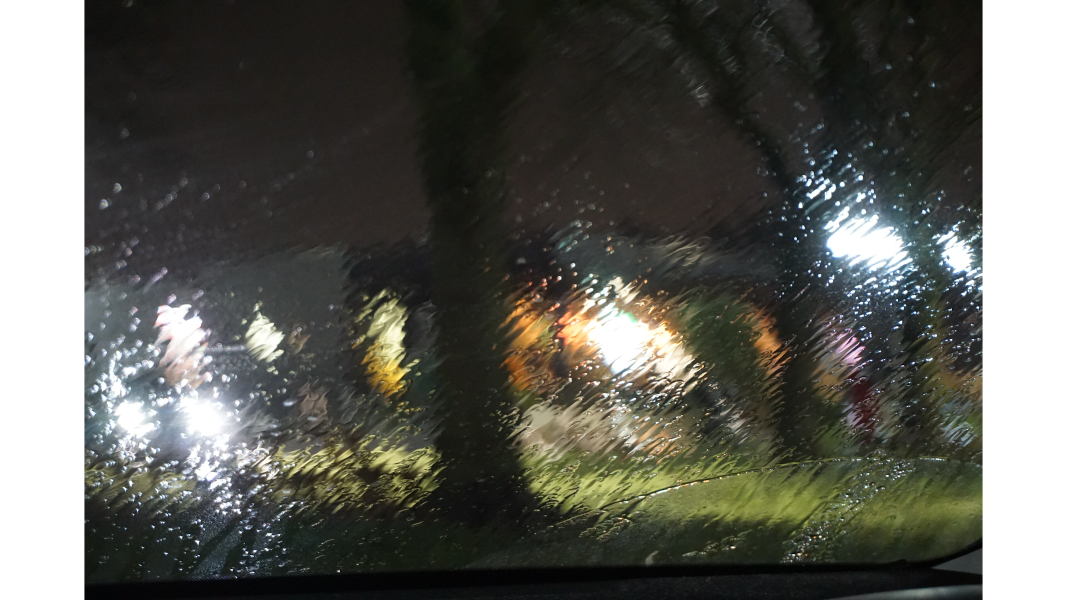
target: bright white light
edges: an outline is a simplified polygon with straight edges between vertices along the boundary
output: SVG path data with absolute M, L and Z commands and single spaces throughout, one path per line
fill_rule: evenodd
M 902 238 L 890 227 L 876 228 L 877 216 L 875 215 L 865 220 L 859 219 L 853 220 L 839 226 L 837 220 L 826 228 L 833 231 L 826 244 L 834 257 L 851 257 L 850 266 L 865 261 L 870 269 L 884 267 L 890 270 L 894 270 L 910 262 L 905 251 Z
M 960 240 L 953 231 L 939 239 L 937 242 L 943 245 L 942 255 L 944 259 L 955 272 L 965 272 L 972 269 L 973 258 L 966 244 Z
M 186 417 L 186 424 L 192 432 L 208 436 L 220 433 L 225 423 L 225 418 L 220 408 L 209 403 L 192 398 L 182 400 L 182 409 Z
M 132 402 L 124 402 L 116 407 L 114 413 L 117 418 L 116 422 L 121 427 L 128 432 L 139 437 L 154 429 L 155 425 L 151 423 L 146 423 L 146 417 L 139 404 Z
M 589 331 L 589 336 L 596 345 L 613 373 L 618 374 L 642 363 L 649 353 L 649 345 L 652 340 L 652 333 L 647 325 L 641 323 L 626 313 L 613 311 L 601 316 Z
M 655 326 L 643 322 L 614 306 L 609 306 L 589 321 L 585 328 L 589 341 L 595 346 L 612 372 L 617 375 L 627 371 L 647 368 L 658 373 L 682 380 L 686 379 L 686 369 L 693 359 L 686 352 L 684 347 L 663 325 Z

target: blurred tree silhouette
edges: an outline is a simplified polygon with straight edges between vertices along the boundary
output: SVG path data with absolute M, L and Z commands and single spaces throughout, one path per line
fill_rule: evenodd
M 503 328 L 509 313 L 503 302 L 505 229 L 500 216 L 507 196 L 505 177 L 509 157 L 505 135 L 508 113 L 519 91 L 519 78 L 538 33 L 548 3 L 531 0 L 487 4 L 447 0 L 412 0 L 406 4 L 411 27 L 407 53 L 418 108 L 421 170 L 431 211 L 432 299 L 436 312 L 439 395 L 444 408 L 436 444 L 442 466 L 434 506 L 460 521 L 476 524 L 497 520 L 516 524 L 535 507 L 535 499 L 525 486 L 517 453 L 510 442 L 518 416 L 508 392 L 508 377 L 503 365 L 507 344 Z
M 785 343 L 775 424 L 784 453 L 798 458 L 826 453 L 813 445 L 810 433 L 828 425 L 810 411 L 819 403 L 815 385 L 816 326 L 834 305 L 824 281 L 831 274 L 822 226 L 841 210 L 821 198 L 807 196 L 815 186 L 849 180 L 850 192 L 865 191 L 903 238 L 914 268 L 906 271 L 904 302 L 899 307 L 903 349 L 914 357 L 903 373 L 902 430 L 897 448 L 921 452 L 937 424 L 930 421 L 937 385 L 923 367 L 939 354 L 935 338 L 944 334 L 945 292 L 950 286 L 950 273 L 943 261 L 938 239 L 952 231 L 980 248 L 980 196 L 949 212 L 937 175 L 949 164 L 950 154 L 961 139 L 975 136 L 981 121 L 979 76 L 961 82 L 951 94 L 936 89 L 939 81 L 945 89 L 958 41 L 973 42 L 980 33 L 980 11 L 891 0 L 881 2 L 767 1 L 610 0 L 586 3 L 585 7 L 630 19 L 639 35 L 668 30 L 668 51 L 695 65 L 712 87 L 711 102 L 762 154 L 768 172 L 785 200 L 767 222 L 764 237 L 774 249 L 781 278 L 780 300 L 773 307 L 776 324 Z M 756 99 L 772 95 L 801 97 L 805 91 L 813 101 L 821 123 L 811 132 L 790 134 L 789 116 L 760 110 Z M 875 332 L 888 338 L 895 326 Z
M 842 449 L 820 445 L 817 435 L 842 417 L 819 407 L 825 404 L 818 382 L 819 328 L 832 314 L 848 313 L 827 284 L 833 271 L 823 226 L 840 211 L 830 199 L 811 192 L 821 184 L 848 186 L 848 194 L 863 192 L 903 238 L 913 266 L 906 271 L 898 314 L 888 326 L 861 320 L 872 334 L 886 339 L 897 329 L 911 361 L 902 367 L 882 363 L 882 378 L 901 389 L 902 430 L 896 437 L 901 452 L 921 452 L 938 427 L 935 405 L 947 385 L 937 373 L 951 271 L 944 262 L 939 239 L 952 232 L 980 248 L 980 197 L 948 212 L 939 173 L 962 138 L 975 135 L 981 119 L 979 78 L 971 78 L 945 93 L 957 42 L 980 34 L 979 12 L 898 0 L 859 2 L 732 0 L 716 2 L 677 0 L 593 0 L 566 4 L 574 12 L 630 21 L 637 36 L 668 31 L 667 50 L 700 72 L 712 88 L 711 106 L 729 119 L 763 156 L 765 171 L 781 191 L 782 205 L 770 214 L 760 236 L 772 248 L 780 277 L 778 300 L 768 307 L 783 344 L 776 386 L 752 385 L 746 395 L 766 390 L 774 399 L 767 424 L 776 432 L 782 459 L 832 455 Z M 441 394 L 446 410 L 438 443 L 445 465 L 443 498 L 460 493 L 473 521 L 492 507 L 523 512 L 532 507 L 514 452 L 507 450 L 515 418 L 502 363 L 506 314 L 502 298 L 504 230 L 500 217 L 506 193 L 508 115 L 519 89 L 519 77 L 546 24 L 552 3 L 532 1 L 503 3 L 409 2 L 412 29 L 408 53 L 419 108 L 422 169 L 432 213 L 433 301 L 438 312 Z M 761 109 L 759 98 L 787 94 L 798 98 L 807 91 L 819 123 L 808 132 L 798 132 L 786 116 Z M 737 378 L 755 383 L 747 367 L 739 367 Z M 486 448 L 493 448 L 494 460 L 482 460 Z M 715 332 L 696 330 L 702 340 Z

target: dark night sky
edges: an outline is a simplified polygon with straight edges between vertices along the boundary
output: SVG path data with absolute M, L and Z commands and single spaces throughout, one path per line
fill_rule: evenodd
M 130 274 L 227 258 L 235 253 L 339 243 L 362 246 L 419 237 L 427 222 L 416 161 L 415 116 L 403 67 L 404 19 L 401 2 L 234 1 L 192 3 L 100 1 L 86 5 L 86 245 L 104 248 L 86 259 L 91 271 L 125 259 Z M 774 196 L 774 186 L 757 175 L 758 155 L 721 116 L 699 105 L 665 64 L 604 72 L 612 57 L 597 43 L 613 33 L 577 24 L 534 56 L 510 133 L 515 160 L 511 172 L 515 202 L 507 219 L 519 231 L 564 225 L 579 217 L 604 230 L 626 221 L 651 231 L 701 233 L 714 224 L 744 227 Z M 785 80 L 776 103 L 763 99 L 769 114 L 810 125 L 817 115 L 795 108 Z M 975 193 L 974 170 L 967 177 L 957 176 L 959 193 Z M 977 164 L 980 147 L 975 139 L 964 162 Z M 120 244 L 139 243 L 127 253 Z
M 317 12 L 295 3 L 152 3 L 151 7 L 91 2 L 87 16 L 87 244 L 139 235 L 143 254 L 181 255 L 183 245 L 195 255 L 218 244 L 220 235 L 240 247 L 394 240 L 419 230 L 425 222 L 412 142 L 413 116 L 401 65 L 402 13 L 389 3 L 335 3 Z M 184 176 L 188 182 L 165 207 L 155 208 Z M 98 210 L 100 198 L 114 200 L 108 210 Z M 186 228 L 181 243 L 175 237 L 181 225 Z M 114 183 L 122 184 L 122 192 L 113 193 Z

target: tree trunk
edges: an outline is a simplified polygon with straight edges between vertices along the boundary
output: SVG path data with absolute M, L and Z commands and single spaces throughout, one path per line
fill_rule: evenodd
M 506 114 L 517 94 L 516 78 L 523 65 L 537 23 L 530 19 L 531 2 L 501 3 L 499 14 L 484 17 L 490 21 L 481 34 L 472 33 L 479 16 L 472 15 L 473 2 L 413 0 L 407 4 L 412 29 L 407 51 L 418 108 L 421 169 L 431 215 L 430 236 L 432 272 L 431 299 L 436 311 L 439 395 L 442 407 L 436 447 L 441 456 L 440 485 L 430 506 L 455 521 L 477 526 L 493 522 L 515 524 L 536 507 L 535 497 L 527 490 L 512 437 L 517 414 L 508 391 L 509 380 L 503 365 L 506 341 L 503 329 L 508 313 L 504 304 L 504 261 L 505 231 L 501 216 L 507 194 L 504 172 L 507 161 L 505 138 Z

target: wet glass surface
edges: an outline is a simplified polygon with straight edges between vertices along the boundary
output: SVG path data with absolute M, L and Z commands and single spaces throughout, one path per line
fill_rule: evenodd
M 85 535 L 87 582 L 444 569 L 630 565 L 875 563 L 937 559 L 981 539 L 982 516 L 981 12 L 957 2 L 700 1 L 268 3 L 97 2 L 86 7 Z

